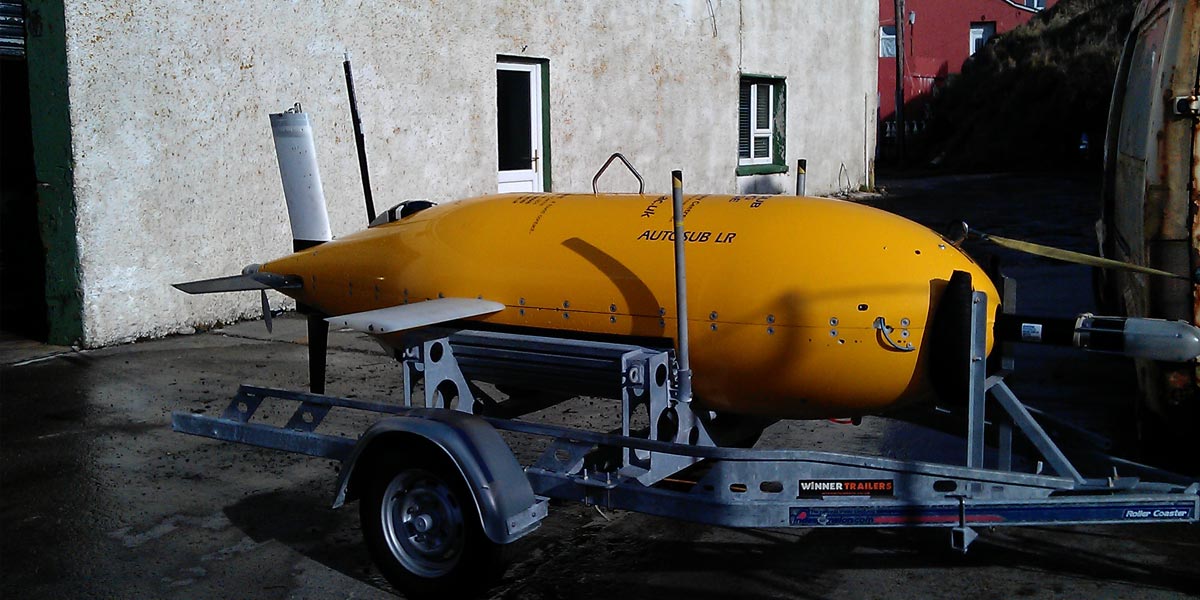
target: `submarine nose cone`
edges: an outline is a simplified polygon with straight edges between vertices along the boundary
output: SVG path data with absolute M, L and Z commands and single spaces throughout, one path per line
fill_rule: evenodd
M 1188 362 L 1200 357 L 1200 328 L 1183 321 L 1170 321 L 1157 319 L 1131 318 L 1127 320 L 1124 331 L 1126 354 L 1162 361 L 1175 362 Z

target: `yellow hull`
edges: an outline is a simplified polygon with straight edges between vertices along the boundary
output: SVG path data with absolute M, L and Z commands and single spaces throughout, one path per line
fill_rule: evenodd
M 709 410 L 783 418 L 817 418 L 878 413 L 928 396 L 926 332 L 938 290 L 955 270 L 967 271 L 989 299 L 989 326 L 994 320 L 999 296 L 988 277 L 972 260 L 927 228 L 892 214 L 852 203 L 818 198 L 697 195 L 684 198 L 691 358 L 696 398 Z M 286 292 L 331 316 L 444 297 L 482 298 L 504 304 L 506 309 L 476 320 L 492 324 L 574 332 L 674 339 L 676 329 L 670 197 L 643 195 L 506 194 L 465 200 L 427 209 L 394 223 L 376 227 L 264 264 L 262 271 L 303 276 L 303 289 Z M 900 352 L 888 346 L 872 326 L 877 317 L 884 317 L 897 342 L 914 344 L 916 352 Z

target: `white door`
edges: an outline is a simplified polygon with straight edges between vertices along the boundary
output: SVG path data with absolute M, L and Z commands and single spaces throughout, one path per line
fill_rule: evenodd
M 498 192 L 514 192 L 543 191 L 542 157 L 544 153 L 542 141 L 543 135 L 542 110 L 543 98 L 541 64 L 499 62 L 497 68 L 498 175 Z

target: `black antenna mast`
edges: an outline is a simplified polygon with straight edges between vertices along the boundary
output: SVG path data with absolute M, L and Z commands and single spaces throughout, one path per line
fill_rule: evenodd
M 349 53 L 345 52 L 343 65 L 345 74 L 358 158 L 368 219 L 368 225 L 375 220 L 376 215 L 370 183 L 367 159 L 365 148 L 365 142 L 360 115 L 358 110 Z

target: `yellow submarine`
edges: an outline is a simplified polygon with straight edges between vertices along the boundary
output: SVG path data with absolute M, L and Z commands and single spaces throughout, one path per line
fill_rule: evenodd
M 989 278 L 969 256 L 928 228 L 885 211 L 834 199 L 776 196 L 686 195 L 683 200 L 688 279 L 688 318 L 695 398 L 706 408 L 720 412 L 778 418 L 822 418 L 875 414 L 929 396 L 927 332 L 942 288 L 955 271 L 965 271 L 988 297 L 989 333 L 1000 297 Z M 676 341 L 671 196 L 539 193 L 492 195 L 438 205 L 263 264 L 257 274 L 298 278 L 300 286 L 280 290 L 304 305 L 332 318 L 446 299 L 468 299 L 492 303 L 490 312 L 453 320 L 472 328 L 500 327 L 550 335 L 653 338 Z M 365 331 L 398 348 L 402 335 L 378 312 Z M 329 320 L 353 326 L 354 318 Z

